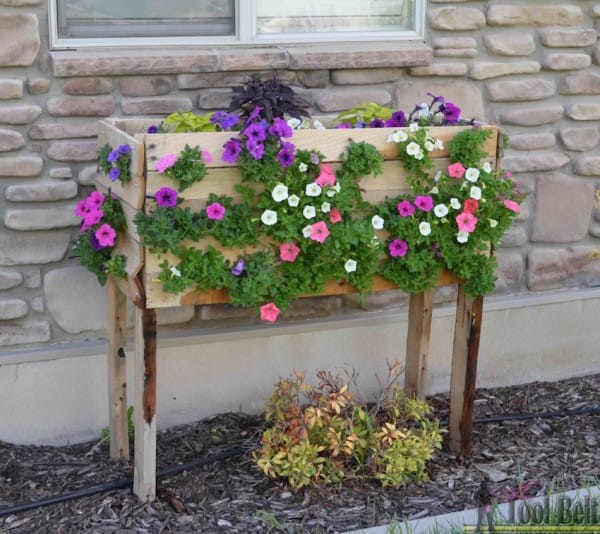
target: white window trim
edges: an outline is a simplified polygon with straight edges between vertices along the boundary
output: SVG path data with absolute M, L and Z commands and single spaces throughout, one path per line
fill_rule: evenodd
M 425 28 L 425 0 L 416 0 L 415 15 L 418 27 L 414 31 L 398 32 L 364 32 L 360 34 L 342 32 L 330 34 L 309 33 L 301 34 L 295 34 L 257 35 L 255 2 L 248 0 L 236 0 L 236 20 L 237 36 L 201 37 L 188 37 L 98 38 L 91 39 L 71 38 L 67 39 L 58 37 L 58 0 L 49 0 L 48 10 L 50 45 L 50 50 L 110 47 L 114 48 L 147 47 L 179 47 L 220 45 L 231 46 L 248 46 L 290 44 L 307 44 L 329 42 L 334 42 L 338 43 L 363 41 L 370 42 L 423 40 Z

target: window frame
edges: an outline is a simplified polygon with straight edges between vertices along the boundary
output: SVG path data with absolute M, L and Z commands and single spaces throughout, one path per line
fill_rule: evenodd
M 111 38 L 61 38 L 58 34 L 58 0 L 49 0 L 48 9 L 50 50 L 93 48 L 170 47 L 209 46 L 253 46 L 286 44 L 314 44 L 323 43 L 413 41 L 423 41 L 425 33 L 425 0 L 415 0 L 415 29 L 403 32 L 362 32 L 359 36 L 354 32 L 288 34 L 257 35 L 257 13 L 255 0 L 235 0 L 235 19 L 236 35 L 232 36 L 180 37 L 133 37 Z

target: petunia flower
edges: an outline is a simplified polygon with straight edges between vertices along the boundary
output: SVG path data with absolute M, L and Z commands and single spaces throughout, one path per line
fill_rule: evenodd
M 262 143 L 249 139 L 246 144 L 246 146 L 251 156 L 256 160 L 261 160 L 264 154 L 265 147 Z
M 119 152 L 116 150 L 112 150 L 108 155 L 106 159 L 107 162 L 112 163 L 116 161 L 119 157 Z
M 282 261 L 289 262 L 294 262 L 299 254 L 301 249 L 293 242 L 287 242 L 279 245 L 280 258 Z
M 293 135 L 293 131 L 289 124 L 284 120 L 278 117 L 273 118 L 273 123 L 268 130 L 270 134 L 279 138 L 291 138 Z
M 290 195 L 287 200 L 290 207 L 296 207 L 299 205 L 300 199 L 297 195 L 293 194 L 294 195 Z
M 85 215 L 83 220 L 83 224 L 88 228 L 93 226 L 101 221 L 105 213 L 101 210 L 92 210 Z
M 94 235 L 98 241 L 99 245 L 104 248 L 106 247 L 113 246 L 115 242 L 116 233 L 113 227 L 108 224 L 102 224 L 96 231 Z
M 177 199 L 178 195 L 177 191 L 171 188 L 167 187 L 162 187 L 155 193 L 154 197 L 158 206 L 163 207 L 171 208 L 177 206 Z
M 158 133 L 158 126 L 156 125 L 150 125 L 147 130 L 147 133 L 150 134 L 154 134 Z
M 244 272 L 245 268 L 245 260 L 242 258 L 240 258 L 232 269 L 231 271 L 234 276 L 239 276 Z
M 505 200 L 504 200 L 503 204 L 506 208 L 515 213 L 518 213 L 520 210 L 520 205 L 516 202 L 512 200 L 508 199 L 507 199 Z
M 100 209 L 104 203 L 105 197 L 102 193 L 98 191 L 93 191 L 84 202 L 92 209 Z
M 375 118 L 369 123 L 369 127 L 372 128 L 383 128 L 386 126 L 385 121 L 379 118 Z
M 253 123 L 242 132 L 247 136 L 249 141 L 260 142 L 265 141 L 267 137 L 267 132 L 266 125 L 261 122 L 257 123 Z
M 397 209 L 401 217 L 408 217 L 414 214 L 415 210 L 415 208 L 413 204 L 408 200 L 403 200 L 397 205 Z
M 451 198 L 450 203 L 451 207 L 456 210 L 460 209 L 461 207 L 460 201 L 456 198 L 452 197 L 454 198 Z
M 320 173 L 318 177 L 316 178 L 315 182 L 318 186 L 322 187 L 333 186 L 336 184 L 336 178 L 335 174 L 329 165 L 325 164 L 321 164 Z
M 426 236 L 430 235 L 431 233 L 431 226 L 429 222 L 424 221 L 419 224 L 419 231 L 421 235 Z
M 288 187 L 281 183 L 278 183 L 273 189 L 271 195 L 275 202 L 281 202 L 288 198 Z
M 312 225 L 306 225 L 302 230 L 303 237 L 307 238 L 311 238 L 310 237 L 312 233 Z
M 464 167 L 459 161 L 455 163 L 448 166 L 448 172 L 449 176 L 455 178 L 460 179 L 464 175 L 466 171 Z
M 114 182 L 118 180 L 120 176 L 120 169 L 116 167 L 114 168 L 112 168 L 109 172 L 109 179 Z
M 374 229 L 379 230 L 383 229 L 384 225 L 384 219 L 378 215 L 374 215 L 371 220 L 371 223 Z
M 261 220 L 265 225 L 270 226 L 274 225 L 276 224 L 278 220 L 278 216 L 276 211 L 267 209 L 265 210 L 264 210 L 261 216 Z
M 292 143 L 284 142 L 281 149 L 278 154 L 277 157 L 281 166 L 285 168 L 293 165 L 295 158 L 295 147 Z
M 482 189 L 477 186 L 472 186 L 470 189 L 470 197 L 476 200 L 480 200 L 482 195 Z
M 313 219 L 316 215 L 316 211 L 313 205 L 306 205 L 303 210 L 303 214 L 304 218 L 309 219 Z
M 479 204 L 477 200 L 473 198 L 469 198 L 464 201 L 464 211 L 468 213 L 474 214 L 478 208 Z
M 480 175 L 480 171 L 476 168 L 471 167 L 466 170 L 465 175 L 465 179 L 470 182 L 474 182 L 473 183 L 477 181 Z
M 127 155 L 131 154 L 131 149 L 130 145 L 126 144 L 118 146 L 117 151 L 120 155 Z
M 415 198 L 414 202 L 414 206 L 420 210 L 426 212 L 430 212 L 433 207 L 434 203 L 432 197 L 428 195 L 424 196 L 419 195 Z
M 306 185 L 305 192 L 306 195 L 312 197 L 317 197 L 321 194 L 322 190 L 320 186 L 316 183 L 310 183 Z
M 277 318 L 280 313 L 280 309 L 272 302 L 270 302 L 260 307 L 260 319 L 264 321 L 272 323 L 276 322 Z
M 337 208 L 333 208 L 329 213 L 329 218 L 331 223 L 334 224 L 338 223 L 342 221 L 342 216 L 340 210 Z
M 418 155 L 421 151 L 421 148 L 419 144 L 413 141 L 413 142 L 408 143 L 406 147 L 406 153 L 409 155 L 414 156 Z
M 93 209 L 88 203 L 87 200 L 82 200 L 77 203 L 77 204 L 75 208 L 75 215 L 82 218 Z
M 462 231 L 464 232 L 459 231 L 456 238 L 457 242 L 464 244 L 465 243 L 468 241 L 470 233 Z
M 321 221 L 316 223 L 312 224 L 312 231 L 310 235 L 311 239 L 318 242 L 322 244 L 326 240 L 330 233 L 327 226 L 325 222 Z
M 222 220 L 224 217 L 226 212 L 226 208 L 221 204 L 217 202 L 214 202 L 206 207 L 206 211 L 208 219 L 213 220 Z
M 458 228 L 459 232 L 463 232 L 470 233 L 474 231 L 478 220 L 473 214 L 465 211 L 464 211 L 459 215 L 457 216 L 456 221 Z
M 206 150 L 202 150 L 201 152 L 202 158 L 206 163 L 211 163 L 213 160 L 213 158 L 210 152 Z
M 385 121 L 385 127 L 403 127 L 406 122 L 406 118 L 405 114 L 402 110 L 398 110 L 393 113 L 391 118 Z
M 460 119 L 461 108 L 450 102 L 446 102 L 440 108 L 443 112 L 446 123 L 451 124 L 456 124 Z
M 223 144 L 224 151 L 221 157 L 224 162 L 233 164 L 237 162 L 242 149 L 241 142 L 236 139 L 232 139 Z
M 448 213 L 449 211 L 448 207 L 444 204 L 437 204 L 434 208 L 433 210 L 436 217 L 441 218 L 445 217 Z
M 161 173 L 165 172 L 165 171 L 173 166 L 177 162 L 178 158 L 175 154 L 168 154 L 161 158 L 155 165 L 155 170 Z
M 407 242 L 401 239 L 395 239 L 389 243 L 388 248 L 391 257 L 405 257 L 408 251 L 408 246 Z
M 348 273 L 356 272 L 357 268 L 357 261 L 353 259 L 349 259 L 345 262 L 344 267 L 345 271 Z

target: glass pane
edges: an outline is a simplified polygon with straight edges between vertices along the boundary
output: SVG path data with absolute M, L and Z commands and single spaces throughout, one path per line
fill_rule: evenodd
M 218 36 L 235 35 L 235 13 L 234 8 L 235 0 L 114 0 L 58 0 L 58 37 L 69 38 L 132 37 L 195 36 Z
M 415 0 L 258 0 L 257 11 L 258 15 L 257 28 L 259 34 L 287 34 L 353 32 L 401 32 L 415 29 Z

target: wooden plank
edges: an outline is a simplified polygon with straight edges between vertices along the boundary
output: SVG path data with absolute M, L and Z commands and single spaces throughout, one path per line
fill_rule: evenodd
M 358 142 L 364 141 L 374 145 L 383 155 L 387 159 L 397 159 L 397 144 L 387 141 L 388 136 L 400 128 L 368 128 L 364 129 L 302 130 L 296 131 L 290 140 L 298 149 L 317 150 L 325 156 L 325 161 L 341 161 L 341 156 L 345 151 L 350 140 Z M 154 169 L 155 163 L 161 158 L 168 154 L 179 154 L 187 144 L 193 147 L 197 146 L 211 153 L 213 161 L 207 164 L 208 168 L 228 166 L 221 159 L 224 144 L 235 135 L 231 132 L 183 133 L 154 134 L 145 136 L 147 165 L 148 169 Z M 431 152 L 431 157 L 448 157 L 447 143 L 460 131 L 471 128 L 470 126 L 446 126 L 429 128 L 430 135 L 444 141 L 444 149 L 440 151 Z M 495 154 L 497 142 L 497 128 L 493 126 L 484 126 L 493 130 L 494 134 L 484 147 L 489 155 Z
M 126 231 L 135 241 L 140 242 L 139 234 L 138 234 L 134 219 L 139 209 L 129 203 L 130 200 L 119 197 L 126 221 L 127 227 Z M 109 189 L 103 181 L 99 180 L 94 182 L 94 183 L 98 191 L 102 192 L 104 195 L 115 194 L 111 187 L 109 194 Z
M 128 183 L 123 185 L 120 181 L 111 182 L 106 174 L 100 171 L 97 176 L 96 182 L 104 184 L 105 189 L 110 188 L 112 192 L 129 204 L 137 209 L 141 209 L 143 205 L 145 197 L 145 180 L 144 176 L 145 156 L 145 148 L 143 143 L 143 139 L 133 137 L 115 126 L 114 122 L 109 119 L 106 119 L 99 122 L 98 137 L 98 148 L 102 147 L 107 143 L 114 148 L 123 144 L 129 144 L 132 150 L 130 171 L 132 180 Z
M 144 265 L 144 259 L 145 251 L 143 247 L 136 241 L 134 237 L 127 233 L 120 233 L 117 238 L 117 244 L 112 255 L 115 256 L 121 254 L 125 255 L 126 261 L 125 271 L 130 278 L 135 278 L 142 269 Z
M 107 282 L 107 355 L 109 413 L 110 455 L 112 459 L 129 459 L 128 423 L 127 412 L 127 385 L 125 349 L 127 333 L 127 315 L 125 295 L 120 291 L 114 278 L 110 275 Z
M 483 297 L 471 297 L 466 295 L 463 284 L 459 283 L 451 371 L 449 422 L 449 445 L 451 450 L 462 458 L 470 456 L 472 449 L 472 428 L 474 399 L 476 390 L 476 376 L 483 307 Z
M 156 494 L 156 382 L 157 378 L 156 357 L 156 310 L 135 308 L 135 340 L 134 387 L 135 458 L 133 491 L 142 502 L 154 501 Z
M 406 355 L 404 389 L 407 395 L 423 399 L 427 392 L 427 383 L 433 303 L 434 291 L 430 290 L 422 293 L 415 293 L 410 295 L 409 306 L 408 329 Z

